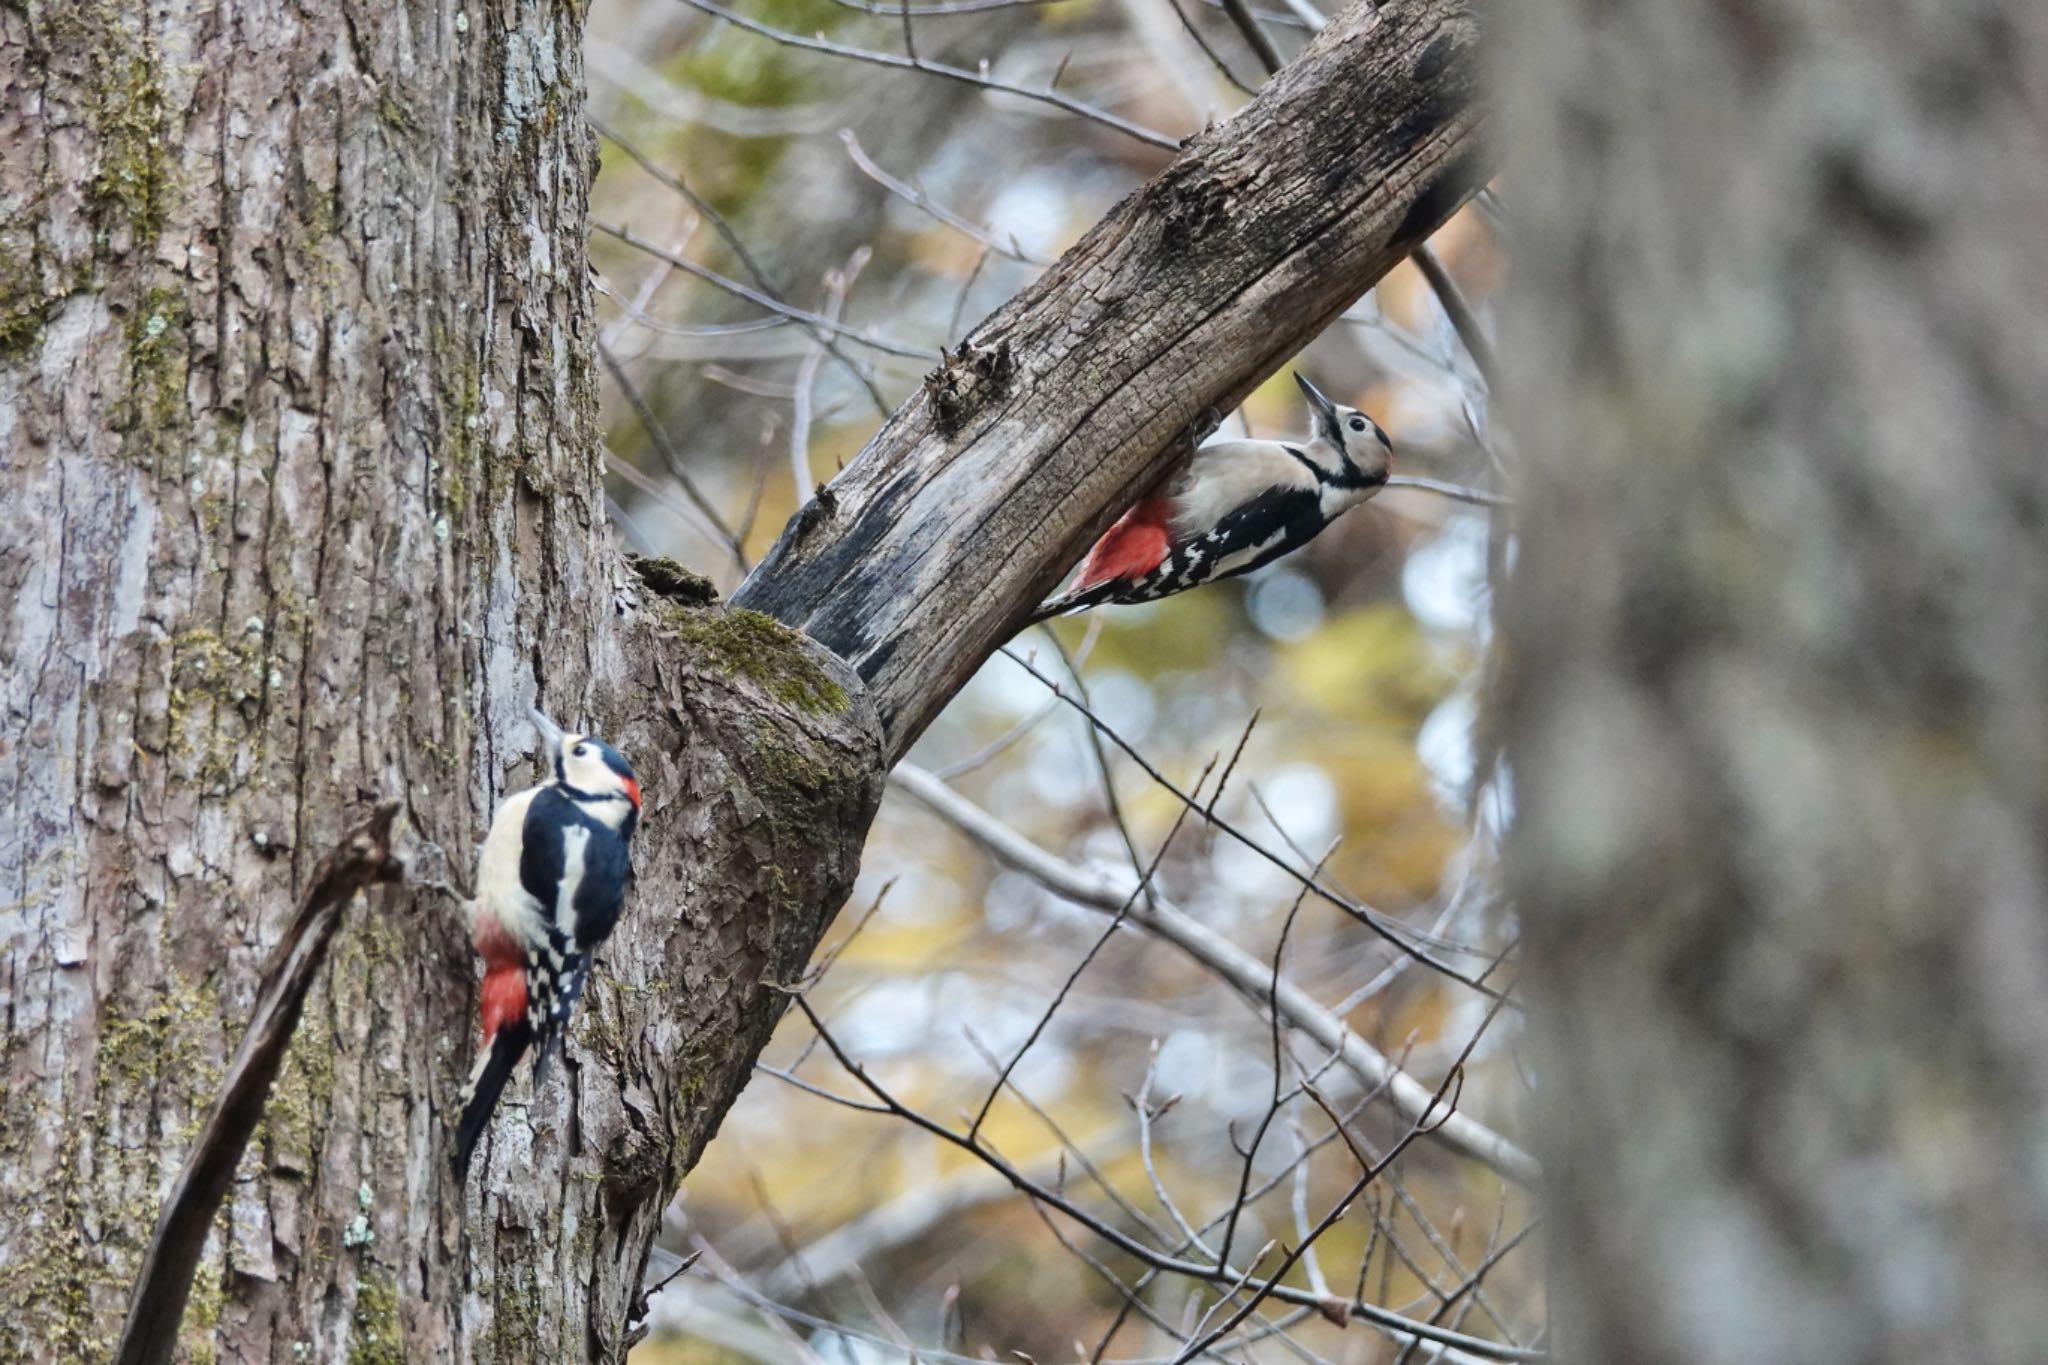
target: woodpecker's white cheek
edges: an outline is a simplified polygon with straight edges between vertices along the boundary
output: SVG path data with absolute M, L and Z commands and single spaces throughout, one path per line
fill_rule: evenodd
M 608 778 L 609 770 L 601 760 L 588 756 L 579 756 L 571 752 L 564 757 L 564 772 L 569 784 L 581 791 L 604 793 L 612 785 Z

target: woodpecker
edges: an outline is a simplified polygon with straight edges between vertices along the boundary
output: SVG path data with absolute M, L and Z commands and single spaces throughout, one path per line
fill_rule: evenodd
M 1096 542 L 1068 591 L 1045 602 L 1030 620 L 1034 622 L 1095 605 L 1143 603 L 1256 569 L 1304 545 L 1348 509 L 1373 497 L 1387 483 L 1392 467 L 1392 445 L 1386 433 L 1364 412 L 1336 404 L 1299 373 L 1293 376 L 1310 404 L 1315 434 L 1306 441 L 1213 440 L 1202 445 L 1166 483 L 1132 507 Z
M 631 764 L 618 750 L 591 735 L 565 734 L 537 709 L 532 716 L 552 756 L 552 780 L 505 798 L 493 817 L 480 857 L 474 900 L 470 903 L 472 940 L 486 967 L 481 994 L 482 1047 L 464 1097 L 452 1164 L 458 1179 L 464 1178 L 475 1146 L 518 1060 L 532 1051 L 534 1084 L 541 1084 L 587 978 L 592 958 L 617 923 L 630 877 L 629 845 L 640 814 L 641 792 Z

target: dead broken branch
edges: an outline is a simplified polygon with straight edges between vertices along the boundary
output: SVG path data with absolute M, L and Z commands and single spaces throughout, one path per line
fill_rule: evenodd
M 405 871 L 391 851 L 392 828 L 400 805 L 386 801 L 322 859 L 268 965 L 252 1016 L 213 1107 L 167 1199 L 143 1262 L 115 1361 L 117 1365 L 165 1365 L 170 1360 L 203 1244 L 267 1099 L 343 911 L 358 892 L 372 885 L 402 880 Z

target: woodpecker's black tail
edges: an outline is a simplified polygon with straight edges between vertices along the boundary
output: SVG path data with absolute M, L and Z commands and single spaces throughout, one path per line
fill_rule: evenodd
M 465 1093 L 451 1162 L 457 1181 L 465 1181 L 473 1152 L 518 1061 L 527 1051 L 532 1041 L 532 1029 L 522 1016 L 499 1027 L 488 1051 L 481 1056 Z
M 1100 604 L 1110 599 L 1122 584 L 1119 580 L 1109 580 L 1087 589 L 1052 598 L 1040 606 L 1026 622 L 1027 626 L 1036 625 L 1058 616 Z

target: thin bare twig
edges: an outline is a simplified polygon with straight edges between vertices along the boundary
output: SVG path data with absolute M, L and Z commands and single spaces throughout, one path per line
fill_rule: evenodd
M 1515 505 L 1513 499 L 1478 488 L 1422 476 L 1408 475 L 1391 475 L 1385 485 L 1391 489 L 1408 489 L 1427 492 L 1456 501 L 1474 505 L 1500 509 L 1512 509 Z
M 1190 1261 L 1160 1252 L 1101 1219 L 1058 1192 L 1034 1183 L 1000 1154 L 899 1101 L 847 1053 L 803 995 L 793 999 L 842 1068 L 896 1117 L 985 1163 L 1039 1203 L 1060 1211 L 1115 1247 L 1150 1266 L 1175 1275 L 1212 1284 L 1234 1280 L 1236 1271 L 1206 1262 Z M 1432 1344 L 1458 1352 L 1463 1358 L 1508 1361 L 1545 1361 L 1549 1357 L 1542 1351 L 1511 1347 L 1428 1325 L 1368 1302 L 1353 1301 L 1344 1305 L 1347 1315 L 1405 1340 L 1421 1337 Z M 1256 1302 L 1269 1297 L 1292 1304 L 1322 1307 L 1307 1291 L 1280 1283 L 1286 1267 L 1263 1282 Z M 1190 1349 L 1200 1355 L 1221 1335 Z M 1409 1137 L 1421 1136 L 1424 1128 L 1418 1123 Z M 1463 1073 L 1454 1068 L 1445 1087 Z M 1222 1331 L 1234 1329 L 1235 1320 Z
M 1024 1057 L 1039 1039 L 1086 969 L 1119 929 L 1139 896 L 1143 894 L 1155 909 L 1156 900 L 1151 891 L 1154 876 L 1185 821 L 1187 810 L 1183 809 L 1150 863 L 1138 870 L 1138 880 L 1131 893 L 1113 915 L 1109 924 L 1069 975 L 1023 1043 L 999 1074 L 969 1128 L 970 1139 L 977 1135 L 1004 1086 Z M 1196 785 L 1197 792 L 1206 781 L 1210 768 L 1205 768 Z M 1136 847 L 1130 846 L 1131 856 L 1136 859 Z
M 1411 257 L 1428 282 L 1490 392 L 1499 393 L 1498 360 L 1489 340 L 1485 335 L 1476 314 L 1432 247 L 1425 242 L 1414 250 Z
M 1463 1082 L 1465 1062 L 1504 1004 L 1495 1001 L 1432 1098 L 1429 1108 L 1417 1117 L 1402 1138 L 1377 1162 L 1368 1162 L 1337 1114 L 1311 1086 L 1306 1091 L 1336 1124 L 1362 1166 L 1361 1176 L 1298 1247 L 1293 1248 L 1247 1303 L 1222 1324 L 1184 1349 L 1174 1365 L 1184 1365 L 1252 1314 L 1264 1299 L 1277 1294 L 1283 1277 L 1311 1246 L 1334 1225 L 1372 1182 L 1413 1142 L 1456 1112 Z M 1439 1105 L 1447 1105 L 1441 1118 L 1435 1114 Z M 1503 1349 L 1490 1342 L 1486 1344 L 1496 1350 Z
M 815 494 L 810 460 L 809 439 L 813 418 L 813 392 L 819 366 L 827 352 L 828 338 L 821 338 L 818 346 L 807 354 L 800 363 L 793 387 L 793 404 L 790 452 L 795 503 L 799 509 L 809 503 Z M 872 254 L 869 246 L 863 245 L 854 251 L 842 268 L 828 273 L 825 278 L 825 298 L 821 312 L 832 324 L 837 325 L 851 288 Z
M 1304 881 L 1319 898 L 1344 912 L 1423 965 L 1491 999 L 1507 1000 L 1505 993 L 1431 955 L 1422 948 L 1418 931 L 1394 918 L 1343 895 L 1303 874 L 1296 868 L 1213 812 L 1203 811 L 1205 821 L 1299 883 Z M 1005 646 L 1001 652 L 1084 716 L 1134 761 L 1160 787 L 1185 804 L 1196 804 L 1192 797 L 1161 772 L 1081 700 L 1045 674 L 1015 649 Z M 1445 949 L 1477 954 L 1478 950 L 1461 945 L 1435 944 Z
M 851 128 L 841 128 L 839 136 L 850 158 L 865 175 L 892 194 L 943 224 L 998 253 L 1020 262 L 1042 268 L 1052 264 L 1051 259 L 1022 249 L 1013 237 L 1008 247 L 997 241 L 991 231 L 977 226 L 962 216 L 938 204 L 919 186 L 902 180 L 890 174 L 869 157 Z
M 1111 911 L 1130 902 L 1129 891 L 1104 874 L 1076 868 L 1045 851 L 923 771 L 904 763 L 893 772 L 890 780 L 979 843 L 993 855 L 1075 902 Z M 1292 1026 L 1324 1048 L 1343 1057 L 1346 1067 L 1370 1085 L 1387 1085 L 1395 1107 L 1412 1120 L 1427 1105 L 1429 1091 L 1293 984 L 1281 977 L 1275 1002 Z M 1250 998 L 1263 1002 L 1274 985 L 1267 965 L 1161 898 L 1156 908 L 1132 906 L 1128 917 L 1178 946 Z M 1508 1177 L 1526 1183 L 1537 1175 L 1537 1163 L 1528 1153 L 1468 1115 L 1457 1114 L 1438 1130 L 1435 1137 Z
M 1178 140 L 1051 89 L 1036 90 L 1001 81 L 982 73 L 911 57 L 902 57 L 792 33 L 749 19 L 709 0 L 681 0 L 686 4 L 782 45 L 901 70 L 921 72 L 984 90 L 995 91 L 1042 103 L 1115 130 L 1144 143 L 1173 152 L 1180 150 Z
M 816 313 L 788 304 L 771 294 L 733 279 L 658 245 L 624 227 L 592 217 L 587 220 L 590 227 L 762 308 L 828 334 L 843 337 L 885 354 L 916 360 L 938 360 L 943 358 L 936 350 L 897 343 L 858 329 L 841 325 Z
M 1251 96 L 1256 95 L 1257 89 L 1238 77 L 1222 54 L 1216 50 L 1183 7 L 1180 0 L 1168 1 L 1186 33 L 1228 83 L 1242 93 Z
M 598 348 L 599 358 L 633 411 L 671 477 L 744 571 L 748 567 L 740 542 L 689 474 L 679 452 L 675 449 L 659 419 L 611 349 L 600 341 Z
M 1246 0 L 1221 0 L 1222 7 L 1269 75 L 1277 73 L 1284 62 L 1270 36 L 1266 34 L 1253 14 Z
M 593 116 L 587 116 L 586 120 L 594 130 L 620 148 L 656 181 L 681 196 L 706 220 L 761 290 L 780 301 L 784 293 L 720 212 L 677 175 L 667 170 L 611 126 Z M 840 350 L 832 332 L 821 331 L 816 335 L 828 354 L 841 364 L 862 388 L 878 413 L 886 418 L 891 408 L 870 377 Z
M 988 261 L 992 248 L 984 246 L 977 256 L 974 264 L 964 279 L 956 296 L 945 334 L 950 342 L 960 337 L 962 322 L 970 295 Z

